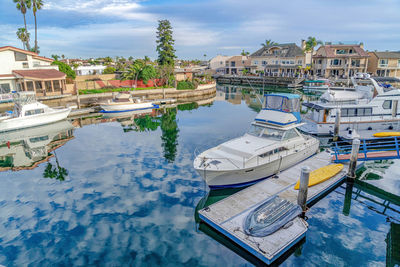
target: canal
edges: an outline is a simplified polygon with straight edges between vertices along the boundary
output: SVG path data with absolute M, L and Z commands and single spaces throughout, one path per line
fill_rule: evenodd
M 0 264 L 7 266 L 231 266 L 250 266 L 259 264 L 253 258 L 197 220 L 196 210 L 231 194 L 231 190 L 210 193 L 205 183 L 193 168 L 192 162 L 196 153 L 217 145 L 227 140 L 244 134 L 260 108 L 257 96 L 248 88 L 219 86 L 215 100 L 206 105 L 200 105 L 196 102 L 179 105 L 175 108 L 157 110 L 147 113 L 132 113 L 117 117 L 86 117 L 0 136 Z M 400 186 L 400 161 L 392 160 L 366 164 L 358 175 L 364 181 L 346 189 L 346 183 L 340 186 L 312 206 L 307 214 L 309 227 L 306 238 L 281 260 L 282 266 L 319 266 L 324 265 L 349 266 L 380 266 L 400 264 L 399 202 Z

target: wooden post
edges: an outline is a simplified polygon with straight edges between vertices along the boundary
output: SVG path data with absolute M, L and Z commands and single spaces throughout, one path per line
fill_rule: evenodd
M 345 216 L 348 216 L 350 213 L 351 204 L 353 188 L 354 182 L 352 181 L 348 181 L 346 184 L 345 198 L 344 200 L 343 211 L 342 211 Z
M 77 85 L 75 81 L 74 84 L 74 85 L 77 96 L 77 106 L 79 110 L 81 108 L 80 101 L 79 90 Z
M 352 145 L 352 149 L 351 154 L 349 168 L 347 176 L 347 178 L 352 180 L 356 177 L 355 173 L 357 165 L 357 162 L 360 144 L 360 140 L 358 139 L 353 139 Z
M 392 103 L 392 117 L 396 117 L 397 116 L 398 104 L 398 100 L 393 100 Z
M 333 141 L 336 142 L 338 140 L 340 127 L 341 110 L 339 107 L 336 111 L 336 115 L 334 129 L 334 134 Z
M 307 209 L 307 196 L 308 192 L 309 176 L 311 171 L 309 167 L 307 166 L 303 166 L 301 169 L 300 183 L 297 201 L 298 205 L 300 205 L 302 209 L 303 213 L 302 215 L 304 218 L 305 213 Z

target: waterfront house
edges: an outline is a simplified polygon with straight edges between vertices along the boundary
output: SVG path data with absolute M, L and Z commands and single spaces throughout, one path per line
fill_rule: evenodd
M 189 69 L 179 68 L 175 68 L 174 71 L 175 80 L 178 82 L 181 81 L 190 80 L 188 81 L 193 81 L 194 75 L 194 74 L 199 72 L 199 70 Z
M 90 65 L 86 66 L 82 65 L 83 66 L 78 66 L 75 71 L 78 76 L 92 75 L 101 74 L 103 73 L 104 69 L 108 68 L 106 67 L 108 66 L 98 65 Z
M 375 76 L 386 77 L 395 77 L 400 78 L 400 52 L 388 52 L 390 51 L 382 52 L 378 52 L 370 52 L 368 53 L 370 57 L 368 63 L 368 72 Z
M 367 72 L 367 67 L 369 55 L 363 48 L 363 44 L 361 43 L 359 44 L 348 44 L 350 45 L 342 44 L 327 44 L 319 47 L 315 53 L 312 58 L 313 64 L 313 73 L 320 77 L 328 78 L 332 77 L 337 78 L 347 78 L 352 76 L 358 72 Z
M 239 55 L 241 56 L 233 56 L 226 59 L 225 64 L 225 74 L 234 75 L 238 75 L 243 74 L 243 70 L 247 70 L 249 73 L 251 69 L 251 61 L 249 57 L 247 56 L 243 56 Z
M 0 47 L 0 95 L 8 95 L 12 91 L 35 91 L 37 96 L 58 95 L 67 93 L 66 84 L 66 75 L 58 70 L 58 66 L 51 64 L 54 60 L 40 56 L 36 53 L 10 46 Z
M 218 74 L 225 74 L 225 70 L 226 62 L 230 57 L 231 56 L 227 56 L 217 55 L 210 60 L 208 64 L 209 69 Z
M 304 72 L 304 70 L 311 62 L 311 53 L 304 53 L 305 41 L 302 41 L 302 47 L 297 46 L 295 43 L 278 44 L 274 44 L 263 47 L 258 50 L 250 55 L 253 72 L 262 72 L 267 75 L 278 76 L 292 76 L 300 72 Z

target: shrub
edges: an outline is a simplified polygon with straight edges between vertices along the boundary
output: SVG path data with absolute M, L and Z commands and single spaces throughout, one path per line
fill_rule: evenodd
M 113 67 L 109 66 L 103 70 L 103 74 L 114 74 L 116 71 L 117 70 Z
M 58 61 L 54 61 L 53 60 L 52 65 L 58 65 L 60 71 L 66 74 L 68 78 L 74 79 L 76 78 L 76 74 L 72 69 L 70 66 L 65 63 Z
M 195 84 L 189 81 L 179 81 L 177 85 L 177 89 L 180 90 L 191 90 L 195 89 Z

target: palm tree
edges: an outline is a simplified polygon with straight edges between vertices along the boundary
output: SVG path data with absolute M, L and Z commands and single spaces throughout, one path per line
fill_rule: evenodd
M 54 54 L 50 56 L 56 61 L 58 61 L 58 60 L 60 57 L 58 55 Z
M 266 47 L 271 45 L 275 45 L 278 44 L 270 39 L 268 39 L 264 42 L 266 43 L 261 43 L 262 48 L 263 47 Z
M 137 79 L 141 72 L 145 66 L 144 62 L 141 60 L 136 60 L 135 62 L 128 67 L 127 71 L 122 74 L 122 79 L 125 80 L 135 80 L 135 87 L 137 87 Z
M 144 61 L 146 65 L 150 62 L 151 62 L 150 58 L 147 56 L 145 56 L 144 59 Z
M 32 8 L 35 21 L 35 52 L 38 53 L 37 33 L 37 19 L 36 15 L 37 11 L 41 9 L 43 5 L 43 1 L 41 0 L 32 0 Z
M 14 3 L 16 3 L 16 8 L 21 11 L 21 12 L 23 15 L 25 28 L 25 32 L 28 32 L 27 28 L 26 19 L 26 15 L 27 9 L 31 7 L 31 1 L 29 0 L 13 0 Z M 28 41 L 26 44 L 26 45 L 27 50 L 30 50 L 30 46 Z
M 312 36 L 308 37 L 307 41 L 306 42 L 306 46 L 305 51 L 308 52 L 312 52 L 317 45 L 321 45 L 324 43 L 320 40 L 318 40 L 314 37 L 310 37 Z
M 24 49 L 25 51 L 28 42 L 29 42 L 30 37 L 30 33 L 25 31 L 27 30 L 24 28 L 19 28 L 16 34 L 17 34 L 18 39 L 20 39 L 22 41 Z
M 248 56 L 250 53 L 249 52 L 245 52 L 244 49 L 243 49 L 241 53 L 242 56 Z

